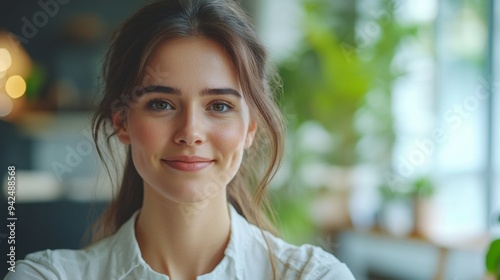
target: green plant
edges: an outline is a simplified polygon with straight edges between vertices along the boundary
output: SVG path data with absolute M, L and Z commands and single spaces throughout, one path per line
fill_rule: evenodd
M 358 7 L 357 1 L 327 0 L 300 0 L 304 15 L 299 32 L 303 34 L 303 39 L 293 54 L 278 65 L 279 73 L 282 79 L 284 96 L 282 106 L 288 122 L 288 142 L 287 151 L 288 176 L 276 187 L 285 189 L 286 196 L 279 196 L 280 201 L 290 199 L 289 205 L 300 209 L 309 203 L 297 198 L 307 196 L 307 190 L 311 183 L 303 178 L 301 168 L 309 164 L 321 164 L 328 166 L 350 167 L 362 162 L 371 162 L 383 169 L 390 169 L 394 139 L 393 123 L 391 106 L 392 84 L 403 73 L 394 67 L 393 60 L 400 44 L 407 36 L 413 36 L 417 29 L 411 26 L 401 26 L 397 20 L 397 0 L 379 0 L 372 10 L 363 13 Z M 306 150 L 298 140 L 299 131 L 312 122 L 318 125 L 331 136 L 331 141 L 322 144 L 325 152 L 317 153 Z M 360 138 L 371 139 L 376 145 L 377 155 L 367 159 L 367 154 L 359 151 Z M 362 110 L 369 113 L 368 119 L 376 120 L 376 125 L 362 125 L 365 131 L 360 130 L 356 123 Z M 373 25 L 379 26 L 377 35 L 366 34 L 366 29 Z M 280 216 L 291 210 L 277 209 Z M 302 227 L 309 228 L 308 222 L 304 218 Z M 285 218 L 282 225 L 285 232 L 288 226 Z M 366 98 L 369 93 L 373 98 Z M 378 103 L 369 100 L 377 99 Z
M 278 221 L 275 221 L 280 232 L 287 241 L 293 244 L 299 245 L 310 238 L 314 231 L 314 226 L 309 216 L 310 212 L 308 208 L 313 198 L 312 192 L 305 192 L 300 196 L 288 194 L 285 189 L 279 189 L 270 193 L 270 198 L 273 209 L 279 214 Z
M 384 184 L 379 187 L 379 191 L 385 201 L 389 201 L 394 199 L 405 198 L 412 199 L 421 198 L 429 198 L 434 194 L 435 190 L 435 185 L 429 177 L 422 176 L 408 183 L 403 182 L 394 186 L 390 186 L 386 184 Z
M 435 191 L 435 187 L 433 183 L 430 178 L 426 177 L 421 177 L 417 179 L 411 184 L 412 186 L 412 193 L 414 197 L 418 197 L 427 198 L 433 195 Z
M 383 184 L 378 189 L 382 197 L 383 201 L 387 203 L 388 202 L 393 200 L 402 199 L 408 199 L 411 197 L 411 193 L 407 190 L 403 190 L 402 188 L 394 188 L 388 185 L 384 184 Z
M 486 263 L 485 261 L 487 271 L 496 277 L 496 279 L 500 280 L 500 239 L 496 239 L 490 243 L 490 245 L 486 255 Z

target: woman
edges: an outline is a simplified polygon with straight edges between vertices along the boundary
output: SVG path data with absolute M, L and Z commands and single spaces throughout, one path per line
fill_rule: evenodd
M 337 279 L 354 279 L 349 270 L 333 256 L 319 248 L 308 245 L 297 247 L 286 243 L 272 234 L 273 230 L 261 209 L 266 188 L 281 161 L 283 145 L 283 127 L 280 114 L 271 94 L 266 71 L 266 54 L 242 10 L 232 0 L 166 0 L 149 4 L 128 19 L 116 32 L 104 64 L 105 95 L 94 117 L 94 139 L 101 155 L 97 140 L 103 132 L 109 142 L 115 135 L 128 151 L 120 191 L 97 225 L 96 242 L 83 250 L 49 250 L 32 254 L 17 264 L 16 272 L 8 274 L 7 279 Z

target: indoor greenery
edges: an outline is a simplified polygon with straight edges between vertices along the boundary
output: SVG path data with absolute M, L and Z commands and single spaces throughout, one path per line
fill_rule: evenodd
M 289 139 L 287 159 L 291 169 L 287 178 L 274 191 L 274 196 L 280 200 L 289 200 L 289 203 L 274 203 L 282 221 L 293 220 L 286 215 L 297 215 L 290 210 L 292 205 L 298 209 L 302 209 L 305 202 L 298 197 L 310 197 L 313 192 L 306 181 L 301 178 L 299 169 L 313 158 L 327 165 L 350 167 L 367 160 L 389 170 L 394 137 L 391 108 L 391 91 L 392 81 L 402 74 L 391 66 L 399 45 L 405 36 L 414 34 L 415 27 L 403 27 L 395 20 L 398 7 L 394 0 L 383 0 L 372 2 L 378 5 L 364 10 L 359 1 L 325 0 L 301 0 L 304 15 L 302 26 L 303 40 L 297 51 L 288 59 L 279 65 L 279 72 L 283 82 L 284 95 L 282 108 L 287 118 Z M 312 121 L 316 122 L 332 136 L 330 152 L 312 155 L 306 151 L 301 150 L 296 140 L 297 133 L 304 124 Z M 357 148 L 360 138 L 366 134 L 383 144 L 378 146 L 381 150 L 376 158 L 366 159 L 359 152 Z M 368 110 L 377 122 L 377 127 L 368 132 L 360 130 L 355 124 L 357 115 L 361 109 Z M 370 92 L 382 100 L 383 106 L 374 106 L 369 102 L 367 96 Z M 294 240 L 306 239 L 308 234 L 301 232 L 296 236 L 287 236 Z M 285 223 L 281 223 L 283 232 L 295 233 Z M 310 222 L 303 218 L 305 228 L 311 229 Z M 285 204 L 287 208 L 279 209 Z

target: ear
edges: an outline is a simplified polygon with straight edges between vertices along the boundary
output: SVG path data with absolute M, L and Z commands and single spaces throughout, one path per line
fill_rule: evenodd
M 257 127 L 257 123 L 253 120 L 251 120 L 249 124 L 249 125 L 246 138 L 245 141 L 245 149 L 246 149 L 250 148 L 252 144 L 256 133 Z
M 116 133 L 116 135 L 120 141 L 121 142 L 126 145 L 130 144 L 130 139 L 129 132 L 128 132 L 126 120 L 124 120 L 124 113 L 125 112 L 121 111 L 112 114 L 112 119 L 113 127 Z

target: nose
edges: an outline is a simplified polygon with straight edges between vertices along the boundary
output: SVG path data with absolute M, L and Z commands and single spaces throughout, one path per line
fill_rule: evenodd
M 200 145 L 205 142 L 205 137 L 203 131 L 203 119 L 201 115 L 192 109 L 187 109 L 181 112 L 179 118 L 175 121 L 178 121 L 177 129 L 175 133 L 174 138 L 175 143 L 182 145 L 193 146 Z

